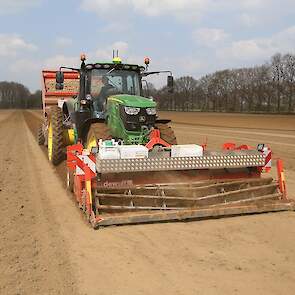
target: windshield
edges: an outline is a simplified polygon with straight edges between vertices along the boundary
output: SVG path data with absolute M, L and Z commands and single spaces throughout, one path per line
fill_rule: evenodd
M 133 71 L 121 70 L 94 69 L 93 69 L 91 72 L 91 87 L 90 91 L 92 96 L 97 96 L 102 92 L 104 87 L 112 88 L 112 92 L 117 94 L 121 94 L 140 95 L 139 77 L 137 72 Z

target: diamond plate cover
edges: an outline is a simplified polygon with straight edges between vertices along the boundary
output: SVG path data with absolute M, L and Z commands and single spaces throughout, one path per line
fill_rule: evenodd
M 208 153 L 202 157 L 160 158 L 136 159 L 101 159 L 97 156 L 96 163 L 96 168 L 98 173 L 112 173 L 133 172 L 156 171 L 186 170 L 199 169 L 213 169 L 255 167 L 261 167 L 265 165 L 265 159 L 264 155 L 256 151 L 242 151 L 240 152 L 216 152 Z

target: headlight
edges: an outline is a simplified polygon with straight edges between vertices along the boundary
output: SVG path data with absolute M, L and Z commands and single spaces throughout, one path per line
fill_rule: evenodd
M 126 114 L 131 115 L 136 115 L 140 112 L 140 108 L 134 107 L 124 107 L 124 109 L 126 113 Z
M 146 111 L 148 115 L 156 115 L 156 108 L 147 108 Z

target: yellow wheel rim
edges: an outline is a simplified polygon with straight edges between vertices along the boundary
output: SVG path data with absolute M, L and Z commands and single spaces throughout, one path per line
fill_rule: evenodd
M 96 136 L 92 136 L 88 139 L 87 143 L 86 148 L 89 152 L 90 150 L 91 152 L 92 148 L 97 147 L 97 141 L 95 137 Z
M 52 156 L 53 142 L 53 134 L 52 125 L 50 121 L 48 129 L 48 157 L 50 161 L 52 160 Z
M 63 131 L 64 144 L 67 145 L 71 145 L 75 143 L 75 133 L 74 129 L 67 129 Z

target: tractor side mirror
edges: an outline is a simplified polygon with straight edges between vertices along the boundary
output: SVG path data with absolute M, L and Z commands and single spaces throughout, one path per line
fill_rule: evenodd
M 167 85 L 168 91 L 169 93 L 173 93 L 174 91 L 174 79 L 172 75 L 168 75 L 170 76 L 167 76 Z
M 61 71 L 57 71 L 56 74 L 56 90 L 63 90 L 64 86 L 64 73 Z

